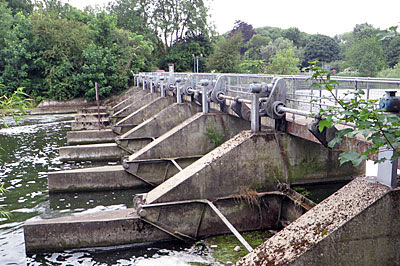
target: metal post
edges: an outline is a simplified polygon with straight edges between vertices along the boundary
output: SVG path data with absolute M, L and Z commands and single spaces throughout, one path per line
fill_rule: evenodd
M 177 103 L 180 104 L 182 103 L 182 97 L 181 90 L 178 82 L 176 85 L 177 99 Z
M 161 88 L 160 86 L 161 93 L 161 97 L 165 97 L 166 95 L 165 96 L 164 82 L 161 82 Z
M 153 93 L 154 93 L 153 83 L 151 79 L 150 81 L 150 92 Z
M 145 84 L 145 80 L 144 76 L 142 80 L 143 82 L 143 90 L 147 89 L 146 88 Z
M 97 103 L 98 119 L 98 126 L 100 132 L 101 129 L 101 125 L 100 112 L 99 93 L 98 84 L 99 83 L 95 82 L 95 86 L 96 98 Z
M 392 157 L 394 152 L 393 150 L 387 148 L 381 147 L 378 154 L 378 160 L 385 158 L 386 160 L 383 162 L 379 163 L 378 168 L 378 173 L 377 180 L 380 184 L 381 183 L 390 187 L 395 187 L 397 182 L 397 172 L 398 158 L 394 161 L 391 160 Z
M 251 128 L 252 132 L 256 132 L 260 131 L 260 126 L 259 107 L 259 95 L 258 93 L 254 93 L 252 94 L 251 113 Z
M 203 86 L 202 91 L 202 111 L 205 115 L 206 114 L 209 112 L 209 107 L 207 97 L 207 90 L 206 86 Z
M 199 73 L 199 57 L 195 58 L 197 59 L 197 65 L 196 63 L 197 69 L 197 73 Z

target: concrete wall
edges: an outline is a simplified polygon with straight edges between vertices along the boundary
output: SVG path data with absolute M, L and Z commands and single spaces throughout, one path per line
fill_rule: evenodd
M 213 128 L 214 127 L 217 132 L 224 133 L 225 137 L 225 140 L 227 140 L 241 131 L 249 128 L 250 126 L 249 122 L 240 119 L 226 114 L 218 113 L 205 114 L 199 113 L 180 124 L 164 134 L 134 154 L 129 157 L 129 161 L 149 159 L 171 158 L 198 155 L 202 155 L 213 149 L 214 145 L 206 133 L 207 128 Z
M 238 262 L 237 265 L 370 265 L 400 265 L 400 259 L 400 189 L 392 189 L 376 183 L 372 180 L 357 178 L 327 199 L 309 211 L 276 235 L 265 242 L 251 253 Z
M 169 130 L 190 117 L 201 110 L 196 105 L 188 103 L 180 104 L 174 103 L 161 111 L 157 114 L 151 118 L 140 124 L 128 132 L 121 136 L 121 139 L 126 138 L 154 137 L 160 136 Z
M 233 194 L 240 194 L 242 190 L 251 189 L 259 192 L 276 190 L 277 181 L 286 182 L 282 163 L 285 162 L 289 174 L 288 182 L 300 182 L 325 181 L 339 177 L 343 178 L 359 172 L 349 164 L 339 168 L 337 162 L 338 152 L 332 152 L 315 143 L 305 141 L 299 138 L 280 133 L 280 141 L 285 150 L 283 156 L 275 138 L 275 134 L 263 132 L 255 134 L 249 131 L 244 131 L 212 151 L 182 171 L 148 193 L 146 201 L 147 203 L 206 198 L 221 197 Z

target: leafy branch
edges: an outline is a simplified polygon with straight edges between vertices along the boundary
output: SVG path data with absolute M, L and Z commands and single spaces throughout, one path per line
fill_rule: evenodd
M 339 157 L 341 164 L 351 161 L 356 166 L 366 159 L 372 159 L 372 155 L 376 154 L 381 149 L 390 149 L 394 151 L 393 160 L 397 158 L 399 154 L 400 138 L 400 120 L 398 116 L 378 108 L 378 100 L 364 99 L 365 92 L 360 89 L 344 93 L 344 97 L 339 97 L 335 95 L 334 90 L 339 84 L 339 82 L 331 79 L 332 73 L 321 68 L 316 61 L 311 63 L 309 69 L 313 74 L 310 79 L 314 81 L 310 87 L 328 91 L 331 97 L 324 98 L 338 104 L 335 106 L 329 106 L 325 108 L 321 108 L 318 115 L 321 120 L 318 125 L 318 129 L 322 132 L 323 128 L 329 128 L 339 124 L 353 125 L 338 130 L 336 137 L 329 142 L 328 147 L 333 148 L 337 144 L 342 142 L 344 137 L 351 138 L 361 134 L 366 140 L 372 143 L 372 146 L 362 154 L 350 151 L 342 153 Z M 377 164 L 385 159 L 380 160 L 374 160 Z
M 23 92 L 23 88 L 21 87 L 20 87 L 13 93 L 9 96 L 4 95 L 0 97 L 0 118 L 2 118 L 6 116 L 12 116 L 15 121 L 18 121 L 24 118 L 22 117 L 27 114 L 25 109 L 32 107 L 33 104 L 32 101 L 27 94 Z M 4 125 L 7 126 L 6 122 L 4 122 Z M 0 84 L 0 88 L 4 85 Z

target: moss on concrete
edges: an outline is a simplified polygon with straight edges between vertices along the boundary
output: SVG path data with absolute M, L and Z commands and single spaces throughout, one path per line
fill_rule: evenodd
M 219 261 L 225 263 L 231 262 L 234 263 L 238 261 L 242 257 L 249 253 L 248 252 L 245 247 L 241 244 L 233 234 L 228 235 L 223 235 L 207 238 L 205 241 L 205 243 L 214 258 Z M 242 233 L 242 235 L 249 244 L 254 248 L 255 248 L 261 244 L 273 235 L 270 231 L 255 231 L 253 232 Z M 240 251 L 236 251 L 233 249 L 237 246 L 240 246 Z M 216 245 L 216 248 L 211 246 Z

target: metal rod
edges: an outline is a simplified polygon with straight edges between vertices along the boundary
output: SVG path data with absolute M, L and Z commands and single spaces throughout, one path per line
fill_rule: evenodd
M 173 159 L 171 159 L 171 161 L 176 167 L 179 171 L 182 171 L 183 170 L 177 162 Z
M 177 84 L 176 87 L 177 99 L 177 103 L 180 104 L 182 103 L 182 97 L 181 90 L 179 84 Z
M 161 97 L 165 97 L 166 95 L 165 96 L 166 92 L 165 94 L 164 82 L 161 82 L 160 91 L 161 89 Z
M 253 249 L 241 235 L 235 228 L 227 219 L 218 209 L 212 202 L 208 200 L 204 200 L 210 207 L 218 216 L 224 223 L 235 236 L 248 251 L 252 253 Z
M 98 126 L 100 132 L 101 129 L 101 125 L 100 110 L 99 95 L 98 83 L 96 81 L 95 83 L 96 99 L 97 103 L 98 119 Z

